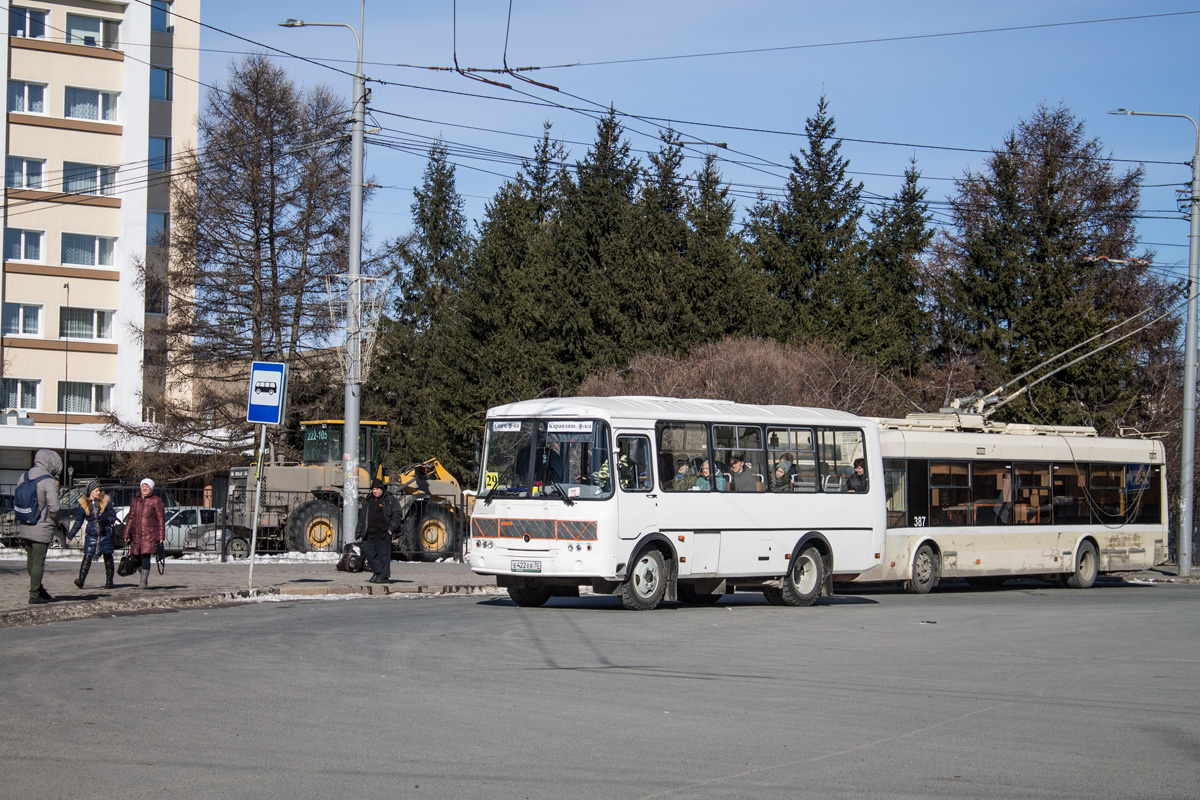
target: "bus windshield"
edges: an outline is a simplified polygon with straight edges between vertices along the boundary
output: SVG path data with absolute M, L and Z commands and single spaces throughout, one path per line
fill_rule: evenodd
M 567 420 L 494 420 L 488 423 L 481 493 L 485 500 L 497 497 L 510 499 L 560 497 L 567 501 L 579 499 L 604 499 L 613 495 L 609 427 L 604 421 L 571 419 Z

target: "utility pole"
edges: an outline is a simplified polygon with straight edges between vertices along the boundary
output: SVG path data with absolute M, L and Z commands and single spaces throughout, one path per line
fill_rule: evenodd
M 1183 118 L 1191 122 L 1196 130 L 1196 144 L 1192 160 L 1192 181 L 1190 203 L 1189 268 L 1187 288 L 1187 318 L 1185 336 L 1184 406 L 1181 445 L 1180 493 L 1180 528 L 1177 555 L 1179 576 L 1191 575 L 1194 528 L 1194 461 L 1197 407 L 1197 337 L 1198 331 L 1197 294 L 1200 289 L 1200 125 L 1189 116 L 1181 114 L 1132 111 L 1122 108 L 1108 113 L 1113 114 Z
M 361 269 L 365 106 L 367 101 L 363 68 L 363 41 L 365 14 L 365 0 L 360 1 L 360 23 L 357 30 L 347 24 L 314 22 L 291 19 L 279 24 L 285 27 L 346 27 L 355 36 L 357 51 L 356 69 L 353 77 L 352 104 L 350 223 L 345 328 L 345 366 L 344 420 L 342 442 L 343 485 L 342 536 L 339 548 L 354 538 L 357 526 L 358 500 L 359 437 L 362 381 L 361 368 Z

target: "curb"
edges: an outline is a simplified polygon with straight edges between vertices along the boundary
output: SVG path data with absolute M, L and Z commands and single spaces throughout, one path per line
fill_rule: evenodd
M 437 596 L 454 595 L 495 595 L 498 587 L 482 585 L 364 585 L 360 586 L 310 587 L 272 586 L 251 590 L 247 589 L 188 596 L 140 596 L 116 600 L 107 598 L 91 601 L 52 603 L 24 610 L 0 613 L 0 629 L 45 624 L 52 622 L 129 614 L 150 611 L 166 611 L 197 607 L 216 607 L 265 596 L 308 598 L 333 595 L 356 596 L 419 595 Z

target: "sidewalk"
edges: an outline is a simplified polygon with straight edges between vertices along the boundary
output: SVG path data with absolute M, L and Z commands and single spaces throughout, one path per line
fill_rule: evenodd
M 0 628 L 145 610 L 217 605 L 251 597 L 248 562 L 244 560 L 226 562 L 167 558 L 163 576 L 152 570 L 147 591 L 137 589 L 138 576 L 114 577 L 114 589 L 103 589 L 105 576 L 103 560 L 94 561 L 83 589 L 77 589 L 72 582 L 78 577 L 79 555 L 47 558 L 43 587 L 56 599 L 44 605 L 28 605 L 28 578 L 23 551 L 0 547 Z M 331 555 L 312 560 L 270 556 L 255 558 L 253 594 L 305 597 L 321 595 L 454 594 L 490 594 L 498 592 L 494 577 L 475 575 L 465 564 L 455 562 L 423 563 L 393 561 L 390 585 L 367 584 L 371 572 L 347 573 L 335 571 L 336 561 Z

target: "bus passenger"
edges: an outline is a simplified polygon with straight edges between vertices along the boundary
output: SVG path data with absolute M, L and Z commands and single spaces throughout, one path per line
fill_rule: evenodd
M 865 462 L 863 458 L 859 458 L 854 461 L 853 465 L 854 473 L 848 478 L 846 491 L 853 493 L 864 493 L 868 491 L 868 481 L 865 472 Z
M 771 484 L 771 490 L 774 492 L 788 492 L 792 490 L 789 471 L 787 469 L 784 462 L 780 462 L 775 471 L 773 480 Z
M 744 454 L 735 452 L 731 457 L 731 463 L 730 467 L 731 473 L 730 481 L 734 492 L 755 492 L 759 490 L 757 476 L 751 471 L 754 466 L 746 464 Z
M 699 474 L 695 481 L 694 488 L 701 491 L 710 491 L 713 487 L 713 478 L 711 475 L 710 464 L 708 460 L 703 460 L 699 468 Z M 719 471 L 715 477 L 715 485 L 717 491 L 725 491 L 726 485 L 724 477 Z
M 696 475 L 686 459 L 680 459 L 676 465 L 675 477 L 671 488 L 675 491 L 687 491 L 693 488 L 696 482 Z

